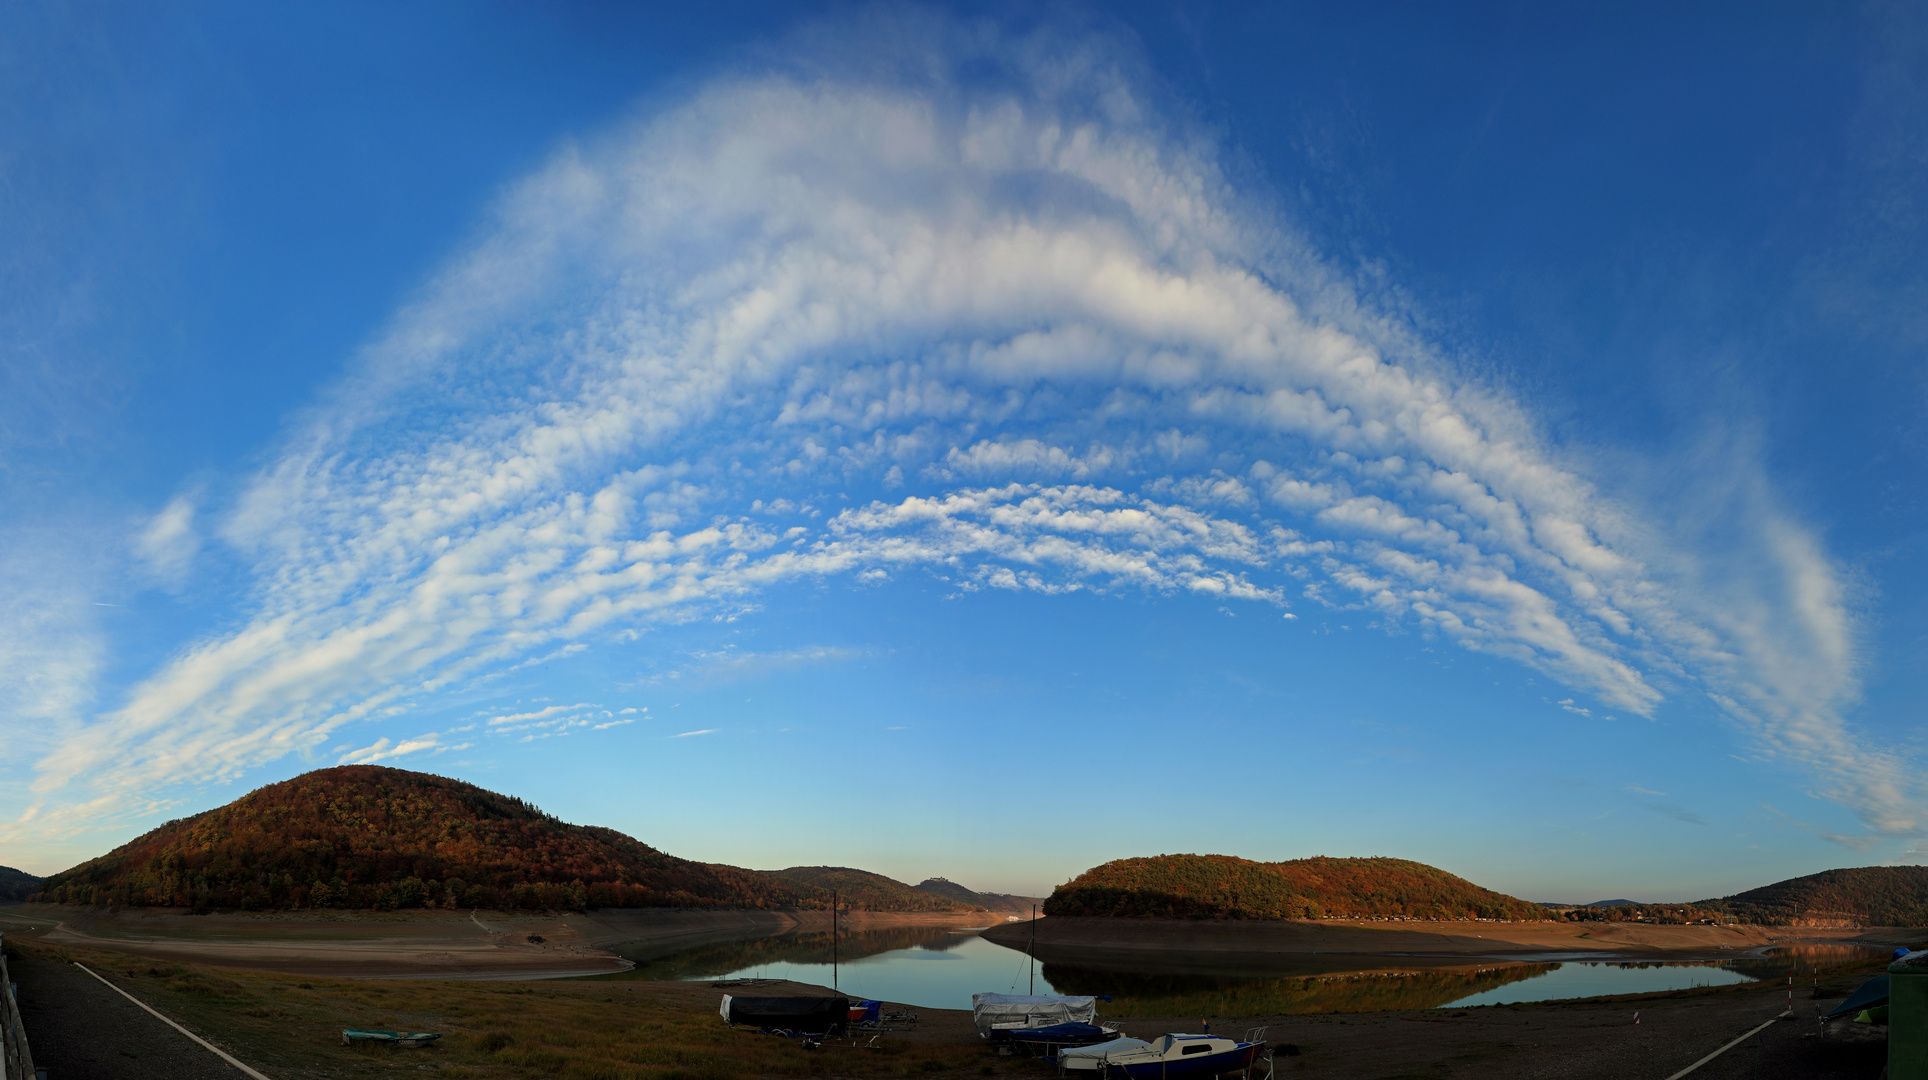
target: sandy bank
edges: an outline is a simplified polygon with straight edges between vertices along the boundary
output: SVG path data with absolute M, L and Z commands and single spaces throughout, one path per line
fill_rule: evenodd
M 117 911 L 52 905 L 13 905 L 0 910 L 0 930 L 53 945 L 104 949 L 158 959 L 330 976 L 501 979 L 549 978 L 627 970 L 633 963 L 606 950 L 617 942 L 648 942 L 665 952 L 713 942 L 770 936 L 802 929 L 830 928 L 830 914 L 731 910 L 609 909 L 585 913 L 537 914 L 492 912 L 364 912 L 324 911 L 194 914 L 178 909 L 137 908 Z M 957 925 L 959 916 L 852 913 L 840 920 L 847 930 L 908 925 Z
M 1035 923 L 1036 954 L 1041 960 L 1100 965 L 1180 955 L 1236 966 L 1330 954 L 1358 957 L 1438 958 L 1485 957 L 1516 959 L 1720 959 L 1786 942 L 1882 940 L 1882 932 L 1848 929 L 1542 922 L 1506 923 L 1467 922 L 1277 921 L 1210 921 L 1052 917 Z M 983 936 L 1011 948 L 1026 949 L 1032 940 L 1033 923 L 994 926 Z M 1898 931 L 1891 934 L 1921 936 L 1921 931 Z

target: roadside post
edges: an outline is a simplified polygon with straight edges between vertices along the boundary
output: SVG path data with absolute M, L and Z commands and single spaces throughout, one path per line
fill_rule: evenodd
M 1928 950 L 1913 951 L 1893 961 L 1889 966 L 1890 988 L 1888 1023 L 1888 1066 L 1886 1075 L 1891 1080 L 1928 1080 Z
M 45 1070 L 37 1070 L 33 1064 L 26 1035 L 12 987 L 11 975 L 8 971 L 4 951 L 4 943 L 0 941 L 0 1080 L 35 1080 Z

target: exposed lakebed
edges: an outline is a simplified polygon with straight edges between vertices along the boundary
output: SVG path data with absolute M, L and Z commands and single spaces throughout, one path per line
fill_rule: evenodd
M 1764 953 L 1719 960 L 1643 962 L 1574 955 L 1484 960 L 1332 955 L 1311 956 L 1260 971 L 1215 972 L 1197 962 L 1146 962 L 1125 970 L 1033 961 L 1026 953 L 982 938 L 975 929 L 919 926 L 842 933 L 834 945 L 828 932 L 802 932 L 724 941 L 671 951 L 660 944 L 615 945 L 614 951 L 639 965 L 633 977 L 688 980 L 781 979 L 836 987 L 846 994 L 934 1008 L 967 1009 L 975 992 L 1110 995 L 1114 1000 L 1104 1011 L 1112 1015 L 1243 1016 L 1439 1008 L 1653 992 L 1781 978 L 1813 969 L 1881 955 L 1884 949 L 1840 944 L 1779 946 Z

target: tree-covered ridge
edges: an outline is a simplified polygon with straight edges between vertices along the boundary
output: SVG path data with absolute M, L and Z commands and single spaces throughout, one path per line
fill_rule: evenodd
M 1724 898 L 1723 905 L 1735 914 L 1775 916 L 1787 919 L 1848 917 L 1870 926 L 1928 926 L 1928 866 L 1886 866 L 1835 869 L 1775 883 Z
M 1635 903 L 1609 902 L 1562 911 L 1562 918 L 1577 921 L 1677 923 L 1734 922 L 1780 925 L 1809 921 L 1877 926 L 1915 927 L 1928 926 L 1928 866 L 1889 866 L 1835 869 L 1771 884 L 1723 898 L 1684 903 Z
M 29 896 L 39 891 L 43 879 L 11 867 L 0 866 L 0 903 L 7 903 L 25 900 Z
M 780 885 L 753 871 L 674 858 L 612 829 L 566 824 L 523 801 L 452 779 L 380 766 L 345 766 L 321 770 L 260 789 L 225 806 L 164 825 L 109 853 L 44 880 L 39 898 L 57 903 L 240 909 L 465 907 L 553 909 L 596 907 L 821 907 L 828 896 L 806 887 Z
M 978 907 L 952 898 L 924 892 L 885 876 L 854 868 L 822 866 L 798 867 L 760 872 L 772 879 L 816 889 L 826 898 L 834 890 L 839 906 L 849 909 L 877 911 L 930 912 L 968 911 Z
M 1547 917 L 1541 906 L 1488 890 L 1439 869 L 1421 863 L 1389 858 L 1313 858 L 1265 864 L 1232 856 L 1187 854 L 1121 859 L 1095 867 L 1054 890 L 1042 909 L 1047 915 L 1155 918 L 1269 919 L 1396 916 L 1427 919 L 1538 919 Z
M 911 888 L 949 899 L 972 908 L 981 908 L 987 911 L 1029 914 L 1032 905 L 1039 902 L 1037 898 L 1011 894 L 981 893 L 941 877 L 927 878 Z

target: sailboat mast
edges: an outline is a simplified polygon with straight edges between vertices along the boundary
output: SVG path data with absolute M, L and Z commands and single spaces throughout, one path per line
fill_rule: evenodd
M 833 889 L 833 990 L 838 989 L 838 894 Z
M 1037 911 L 1037 906 L 1033 903 L 1032 908 L 1030 955 L 1030 993 L 1035 997 L 1035 939 Z

